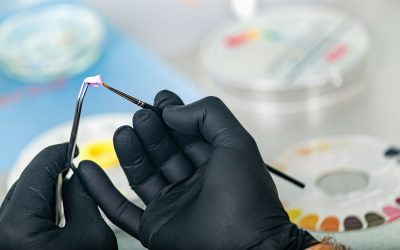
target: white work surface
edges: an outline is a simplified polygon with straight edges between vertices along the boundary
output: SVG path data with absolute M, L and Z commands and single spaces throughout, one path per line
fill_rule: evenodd
M 231 98 L 208 80 L 203 71 L 198 56 L 198 40 L 206 35 L 209 29 L 232 17 L 227 8 L 227 0 L 182 1 L 174 0 L 161 1 L 149 0 L 132 1 L 124 0 L 90 0 L 89 2 L 116 25 L 154 51 L 161 54 L 180 71 L 192 80 L 209 95 L 215 95 L 226 101 L 240 121 L 251 133 L 257 141 L 262 154 L 266 161 L 270 161 L 289 146 L 316 137 L 332 135 L 355 134 L 363 134 L 381 137 L 396 145 L 400 145 L 400 116 L 399 112 L 400 102 L 400 80 L 398 62 L 400 55 L 400 34 L 399 30 L 400 18 L 400 1 L 392 0 L 371 0 L 311 1 L 332 5 L 349 13 L 361 19 L 371 34 L 373 51 L 370 70 L 358 81 L 363 81 L 365 86 L 358 94 L 339 103 L 331 106 L 305 112 L 277 114 L 255 113 L 238 109 Z M 400 221 L 398 221 L 364 231 L 347 232 L 334 235 L 339 241 L 349 245 L 354 249 L 400 249 L 400 238 L 398 234 L 400 230 Z M 195 9 L 190 11 L 181 10 L 175 14 L 182 17 L 182 23 L 193 21 L 193 28 L 189 30 L 185 29 L 176 31 L 173 27 L 167 32 L 165 28 L 156 29 L 162 22 L 150 19 L 157 16 L 156 12 L 148 8 L 161 9 L 167 8 L 170 3 L 187 2 L 202 8 L 203 13 L 196 13 Z M 130 241 L 122 238 L 123 245 L 129 246 Z M 261 8 L 267 8 L 269 3 L 262 1 Z M 139 27 L 146 27 L 151 32 L 145 32 Z M 188 33 L 184 40 L 178 36 Z M 208 7 L 215 10 L 206 12 Z M 291 1 L 295 3 L 309 1 Z M 149 11 L 152 15 L 144 11 Z

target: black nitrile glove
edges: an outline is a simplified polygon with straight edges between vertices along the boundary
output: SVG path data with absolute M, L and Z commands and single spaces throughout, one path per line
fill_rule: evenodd
M 234 250 L 239 249 L 288 249 L 292 250 L 303 249 L 318 242 L 310 234 L 291 223 L 279 200 L 276 188 L 270 175 L 266 170 L 256 144 L 253 139 L 221 101 L 214 97 L 208 97 L 185 107 L 179 97 L 168 91 L 161 91 L 155 99 L 155 105 L 163 110 L 163 123 L 155 113 L 149 110 L 140 110 L 133 117 L 133 127 L 125 126 L 118 129 L 114 137 L 114 145 L 121 164 L 133 189 L 147 205 L 144 211 L 127 201 L 112 185 L 102 170 L 92 162 L 82 162 L 78 169 L 78 174 L 84 186 L 111 220 L 127 232 L 141 241 L 143 245 L 151 249 L 183 250 L 208 249 Z
M 7 250 L 83 250 L 103 249 L 108 250 L 117 249 L 116 237 L 102 218 L 95 202 L 87 193 L 76 176 L 72 177 L 68 182 L 64 183 L 63 191 L 64 209 L 66 220 L 66 226 L 61 228 L 55 224 L 55 190 L 57 175 L 65 169 L 68 144 L 61 144 L 46 148 L 37 155 L 22 173 L 19 179 L 13 186 L 8 193 L 0 208 L 0 249 Z

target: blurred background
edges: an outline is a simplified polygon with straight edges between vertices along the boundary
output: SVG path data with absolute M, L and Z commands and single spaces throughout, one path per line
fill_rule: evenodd
M 88 75 L 101 74 L 108 83 L 148 102 L 162 89 L 170 89 L 179 94 L 186 103 L 210 95 L 218 96 L 227 104 L 256 140 L 264 160 L 306 182 L 307 188 L 301 191 L 275 177 L 281 198 L 293 221 L 319 236 L 332 235 L 355 249 L 398 249 L 400 242 L 395 235 L 400 226 L 396 219 L 400 217 L 400 188 L 397 179 L 400 175 L 400 141 L 398 108 L 400 88 L 397 61 L 400 55 L 400 35 L 398 31 L 400 2 L 395 0 L 170 0 L 85 0 L 3 0 L 0 4 L 0 149 L 0 198 L 4 196 L 8 187 L 14 182 L 31 158 L 46 145 L 68 141 L 76 98 L 83 79 Z M 81 149 L 80 159 L 92 159 L 102 165 L 121 191 L 136 203 L 143 205 L 129 189 L 112 149 L 112 133 L 118 127 L 129 122 L 136 108 L 101 89 L 90 89 L 85 101 L 78 143 Z M 141 249 L 140 244 L 116 229 L 121 249 Z

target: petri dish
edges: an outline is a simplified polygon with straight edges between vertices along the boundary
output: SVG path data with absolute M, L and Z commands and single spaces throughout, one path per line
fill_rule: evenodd
M 366 29 L 359 20 L 339 10 L 327 6 L 307 5 L 283 5 L 269 8 L 252 19 L 247 21 L 239 21 L 224 26 L 206 38 L 201 49 L 201 60 L 209 78 L 216 86 L 227 94 L 253 102 L 257 101 L 273 103 L 293 103 L 297 105 L 310 99 L 322 97 L 345 91 L 353 85 L 358 77 L 365 69 L 368 62 L 370 51 L 370 38 Z
M 99 59 L 102 51 L 105 34 L 105 29 L 98 15 L 89 9 L 81 6 L 70 4 L 51 4 L 28 9 L 9 16 L 2 21 L 0 25 L 0 66 L 3 73 L 12 78 L 18 80 L 31 83 L 39 83 L 70 76 L 84 71 Z

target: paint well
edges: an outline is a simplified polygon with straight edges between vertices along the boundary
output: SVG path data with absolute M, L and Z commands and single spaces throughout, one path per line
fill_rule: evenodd
M 299 218 L 302 213 L 303 212 L 299 209 L 292 209 L 288 211 L 288 214 L 290 221 L 294 223 Z
M 383 209 L 384 214 L 386 215 L 388 219 L 387 221 L 390 222 L 398 219 L 399 217 L 400 219 L 400 209 L 390 206 L 385 206 Z
M 297 223 L 299 227 L 306 229 L 312 230 L 316 230 L 318 221 L 319 220 L 319 216 L 316 214 L 309 214 L 304 217 Z
M 384 153 L 386 157 L 390 158 L 393 157 L 400 156 L 400 148 L 394 147 L 390 147 L 384 152 L 386 153 Z
M 328 216 L 330 217 L 326 217 L 322 222 L 319 229 L 322 231 L 333 232 L 338 232 L 339 230 L 339 220 L 337 217 L 333 216 Z
M 344 225 L 345 231 L 358 230 L 363 228 L 362 222 L 361 221 L 358 217 L 354 216 L 347 216 L 344 221 Z
M 305 157 L 308 156 L 312 154 L 312 149 L 307 147 L 302 147 L 298 149 L 297 148 L 297 153 L 300 155 Z
M 381 225 L 385 223 L 385 221 L 384 217 L 378 214 L 373 212 L 370 212 L 365 214 L 365 219 L 367 222 L 367 227 L 369 228 Z
M 82 160 L 90 160 L 96 163 L 104 169 L 109 169 L 114 167 L 119 166 L 119 162 L 113 146 L 113 142 L 110 140 L 99 140 L 97 141 L 90 142 L 84 145 L 80 148 L 80 152 L 79 159 Z
M 327 143 L 319 143 L 316 147 L 318 150 L 325 151 L 329 150 L 331 147 L 331 145 Z

